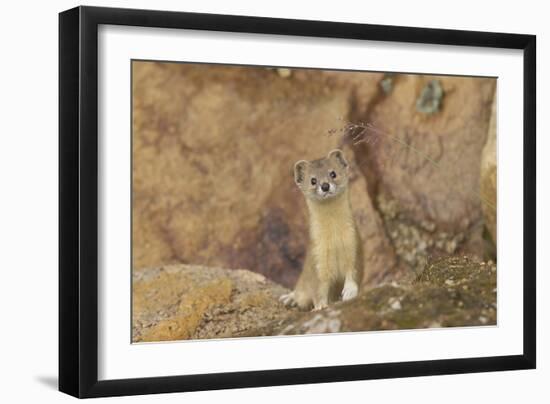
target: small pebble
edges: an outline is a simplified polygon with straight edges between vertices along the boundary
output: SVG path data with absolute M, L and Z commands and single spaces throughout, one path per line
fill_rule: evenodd
M 394 300 L 390 299 L 390 307 L 394 310 L 401 310 L 402 306 L 401 307 L 401 302 L 397 299 Z
M 283 78 L 287 78 L 291 76 L 291 70 L 287 68 L 277 68 L 277 72 L 279 76 Z

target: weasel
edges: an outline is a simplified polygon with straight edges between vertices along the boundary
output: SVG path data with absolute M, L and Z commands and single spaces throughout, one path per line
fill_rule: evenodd
M 294 167 L 294 181 L 304 195 L 309 215 L 309 245 L 301 274 L 293 292 L 283 295 L 280 299 L 287 307 L 296 305 L 303 310 L 311 309 L 320 310 L 340 298 L 345 301 L 357 297 L 363 273 L 362 243 L 354 219 L 349 199 L 349 165 L 341 150 L 337 149 L 330 152 L 327 157 L 311 161 L 299 160 Z

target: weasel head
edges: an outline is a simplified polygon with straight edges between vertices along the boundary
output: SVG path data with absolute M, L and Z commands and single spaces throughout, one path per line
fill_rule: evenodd
M 294 170 L 294 178 L 297 185 L 307 199 L 319 202 L 330 200 L 341 194 L 347 189 L 349 176 L 349 165 L 341 150 L 335 149 L 330 152 L 327 157 L 311 161 L 301 160 L 295 163 Z

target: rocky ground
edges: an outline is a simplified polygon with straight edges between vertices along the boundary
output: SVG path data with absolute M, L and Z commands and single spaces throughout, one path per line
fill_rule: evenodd
M 314 312 L 302 312 L 296 309 L 289 309 L 280 304 L 277 298 L 288 290 L 261 275 L 250 271 L 180 265 L 138 270 L 134 271 L 133 326 L 133 342 L 296 334 L 315 334 L 319 333 L 489 325 L 496 325 L 496 266 L 491 262 L 478 262 L 466 257 L 450 257 L 429 262 L 422 271 L 406 280 L 365 288 L 356 300 L 332 304 L 325 310 Z
M 218 268 L 182 265 L 174 265 L 133 271 L 133 338 L 134 342 L 229 337 L 264 327 L 272 322 L 280 321 L 288 316 L 288 311 L 278 303 L 278 297 L 288 291 L 260 274 L 245 270 L 230 270 Z

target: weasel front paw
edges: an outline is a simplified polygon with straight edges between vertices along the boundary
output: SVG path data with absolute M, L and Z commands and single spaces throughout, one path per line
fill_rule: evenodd
M 322 310 L 328 307 L 328 302 L 326 301 L 320 301 L 314 304 L 314 306 L 313 311 L 317 311 Z
M 297 303 L 295 297 L 295 293 L 293 292 L 291 292 L 280 296 L 279 300 L 285 305 L 285 306 L 290 307 L 296 306 Z
M 354 298 L 358 295 L 358 285 L 354 282 L 346 282 L 343 289 L 341 294 L 342 296 L 342 300 L 345 301 L 350 300 Z

